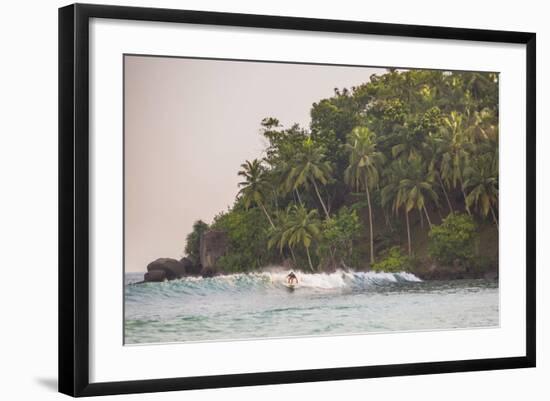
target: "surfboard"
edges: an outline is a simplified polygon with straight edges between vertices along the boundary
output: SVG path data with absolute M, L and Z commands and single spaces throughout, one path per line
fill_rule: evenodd
M 290 291 L 294 291 L 296 288 L 296 284 L 290 284 L 286 283 L 284 284 L 286 288 Z

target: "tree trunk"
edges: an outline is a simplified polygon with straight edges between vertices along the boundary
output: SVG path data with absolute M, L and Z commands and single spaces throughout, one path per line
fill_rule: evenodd
M 386 226 L 391 228 L 389 218 L 386 212 L 385 208 L 382 208 L 383 213 Z
M 411 246 L 411 242 L 410 229 L 408 212 L 405 207 L 406 221 L 406 222 L 408 241 L 408 253 L 409 257 L 412 256 Z
M 490 206 L 490 208 L 492 215 L 494 221 L 498 231 L 499 227 L 498 221 L 495 214 L 494 210 L 492 206 Z
M 303 202 L 302 202 L 300 194 L 298 188 L 295 188 L 295 192 L 297 196 L 299 202 L 301 206 L 303 206 Z
M 461 189 L 464 199 L 465 207 L 468 214 L 469 215 L 471 216 L 471 212 L 466 199 L 466 196 L 463 185 L 461 183 Z
M 306 247 L 306 253 L 307 255 L 310 268 L 310 270 L 313 272 L 314 271 L 310 255 L 309 251 L 309 247 Z
M 317 195 L 319 199 L 325 214 L 327 218 L 331 218 L 330 217 L 329 213 L 320 195 L 315 179 L 313 179 L 311 180 L 313 184 Z
M 294 264 L 295 268 L 297 263 L 296 261 L 296 258 L 292 247 L 289 246 L 289 247 L 291 254 L 292 259 L 293 259 Z
M 424 204 L 423 207 L 430 229 L 432 228 L 432 224 L 428 213 L 426 208 Z
M 334 248 L 333 247 L 329 247 L 330 256 L 331 260 L 331 265 L 334 266 L 336 265 L 336 252 Z
M 454 213 L 454 211 L 452 207 L 452 205 L 448 196 L 448 194 L 445 188 L 445 186 L 443 182 L 439 173 L 437 172 L 436 174 L 438 178 L 440 185 L 442 189 L 448 205 L 450 212 L 450 213 Z
M 369 189 L 368 184 L 365 186 L 366 190 L 367 199 L 369 214 L 369 219 L 370 241 L 370 261 L 371 265 L 374 264 L 374 255 L 373 234 L 372 212 L 370 197 Z
M 271 218 L 267 212 L 267 211 L 264 206 L 262 202 L 259 202 L 259 205 L 263 211 L 267 218 L 272 228 L 275 228 L 275 226 Z
M 273 197 L 275 204 L 275 210 L 278 210 L 279 209 L 278 205 L 277 194 L 275 190 L 273 190 L 272 193 L 273 193 Z

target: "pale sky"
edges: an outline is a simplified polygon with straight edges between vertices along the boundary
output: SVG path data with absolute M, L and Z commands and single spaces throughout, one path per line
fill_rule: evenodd
M 260 134 L 260 122 L 265 117 L 277 117 L 286 128 L 296 123 L 309 128 L 311 104 L 321 99 L 331 97 L 334 89 L 355 86 L 368 81 L 371 74 L 386 72 L 379 68 L 326 66 L 153 57 L 125 56 L 125 272 L 145 271 L 148 263 L 160 257 L 184 257 L 185 238 L 192 228 L 193 221 L 201 219 L 210 224 L 214 216 L 232 205 L 238 190 L 238 170 L 243 161 L 261 157 L 265 142 Z

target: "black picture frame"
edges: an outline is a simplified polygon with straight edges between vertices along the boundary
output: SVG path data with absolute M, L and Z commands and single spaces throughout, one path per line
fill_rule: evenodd
M 536 53 L 536 34 L 532 33 L 333 20 L 164 9 L 77 4 L 59 8 L 59 343 L 59 391 L 72 396 L 84 396 L 197 389 L 336 380 L 534 367 L 536 363 L 536 305 L 535 270 L 536 218 L 535 189 Z M 378 35 L 523 44 L 526 46 L 526 148 L 527 152 L 526 237 L 526 352 L 524 356 L 515 357 L 388 365 L 222 375 L 113 382 L 89 383 L 89 194 L 89 100 L 88 62 L 89 58 L 89 22 L 91 18 L 150 21 L 228 26 Z

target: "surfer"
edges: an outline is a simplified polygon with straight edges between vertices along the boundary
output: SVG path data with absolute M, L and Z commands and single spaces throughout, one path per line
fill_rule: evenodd
M 293 272 L 290 272 L 287 276 L 287 282 L 289 285 L 298 284 L 298 280 L 296 276 Z

